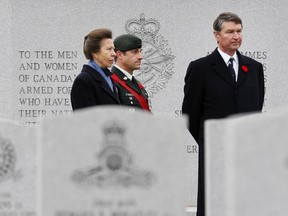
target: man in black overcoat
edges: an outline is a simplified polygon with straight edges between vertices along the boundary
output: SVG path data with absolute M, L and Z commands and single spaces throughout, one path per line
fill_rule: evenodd
M 189 118 L 189 131 L 199 145 L 199 160 L 198 189 L 197 216 L 205 216 L 205 210 L 204 164 L 204 121 L 208 119 L 215 119 L 224 118 L 230 115 L 239 113 L 258 112 L 262 110 L 264 99 L 264 77 L 262 64 L 252 59 L 241 54 L 238 50 L 242 42 L 242 20 L 235 14 L 228 12 L 219 15 L 214 22 L 213 26 L 214 30 L 214 35 L 217 42 L 218 46 L 210 55 L 191 62 L 188 67 L 186 76 L 185 77 L 184 96 L 182 107 L 183 114 L 187 114 Z

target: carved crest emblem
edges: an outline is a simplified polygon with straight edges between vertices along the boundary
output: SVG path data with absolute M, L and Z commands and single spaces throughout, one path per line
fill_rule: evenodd
M 155 177 L 151 172 L 143 170 L 135 166 L 133 162 L 133 158 L 131 153 L 127 150 L 125 136 L 125 129 L 120 124 L 116 122 L 112 122 L 105 127 L 103 131 L 104 133 L 103 147 L 101 151 L 97 154 L 98 165 L 86 169 L 80 170 L 75 171 L 72 175 L 72 180 L 77 183 L 81 185 L 88 186 L 96 186 L 101 188 L 115 186 L 129 187 L 134 186 L 143 187 L 147 187 L 151 186 L 154 181 Z
M 15 149 L 14 148 L 10 141 L 2 138 L 1 136 L 0 138 L 0 182 L 2 182 L 4 180 L 14 176 L 15 171 L 16 157 Z
M 173 61 L 176 56 L 172 55 L 171 49 L 167 48 L 168 42 L 161 35 L 157 35 L 160 29 L 160 24 L 157 20 L 152 18 L 146 19 L 144 13 L 140 14 L 140 19 L 130 19 L 126 22 L 125 27 L 127 33 L 135 35 L 142 39 L 142 50 L 143 58 L 142 63 L 140 69 L 134 72 L 137 79 L 144 85 L 147 92 L 150 98 L 160 90 L 164 88 L 168 80 L 172 77 L 174 64 Z

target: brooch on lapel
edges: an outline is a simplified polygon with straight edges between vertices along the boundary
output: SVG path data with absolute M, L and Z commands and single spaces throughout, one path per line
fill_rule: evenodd
M 244 65 L 243 64 L 242 69 L 244 72 L 248 72 L 248 70 L 247 66 Z

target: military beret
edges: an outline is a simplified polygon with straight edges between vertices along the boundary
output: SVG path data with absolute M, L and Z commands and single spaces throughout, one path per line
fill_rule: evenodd
M 141 48 L 142 46 L 142 40 L 136 36 L 131 34 L 124 34 L 115 38 L 114 42 L 115 50 L 116 51 L 120 50 L 121 51 L 126 51 L 134 49 Z

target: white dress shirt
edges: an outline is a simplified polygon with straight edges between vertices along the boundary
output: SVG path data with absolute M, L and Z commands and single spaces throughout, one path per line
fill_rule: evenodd
M 233 66 L 235 73 L 235 78 L 237 82 L 238 74 L 239 64 L 239 60 L 237 55 L 235 51 L 235 54 L 232 56 L 231 56 L 225 53 L 218 48 L 218 50 L 220 54 L 227 66 L 227 68 L 230 63 L 230 58 L 231 58 L 235 59 L 233 61 Z

